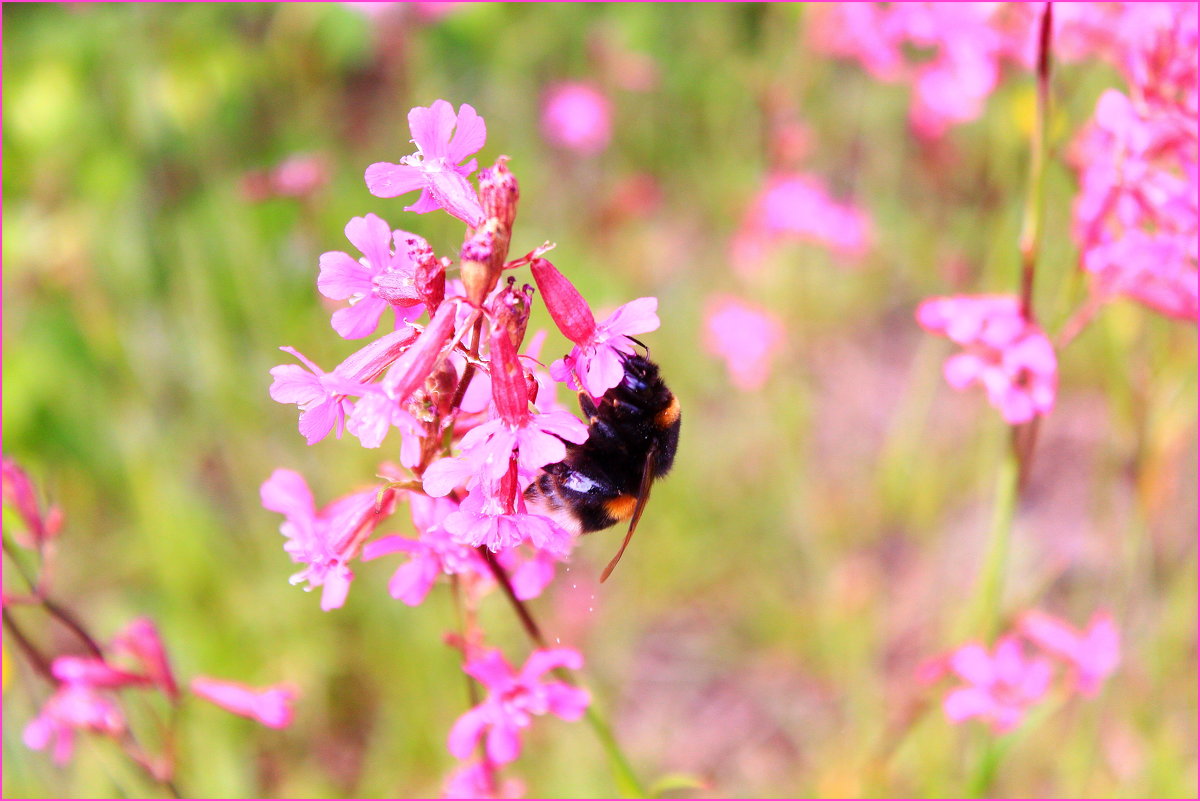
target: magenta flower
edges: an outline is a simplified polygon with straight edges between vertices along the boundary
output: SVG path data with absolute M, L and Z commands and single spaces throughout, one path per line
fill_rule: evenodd
M 167 656 L 165 647 L 154 623 L 148 618 L 142 617 L 132 621 L 119 633 L 113 638 L 113 647 L 117 652 L 127 654 L 139 663 L 142 669 L 152 682 L 173 698 L 178 696 L 178 687 Z
M 366 169 L 365 180 L 372 195 L 387 198 L 399 196 L 420 189 L 421 194 L 416 203 L 404 210 L 425 213 L 441 208 L 471 226 L 478 226 L 484 221 L 484 214 L 476 193 L 466 177 L 477 168 L 475 158 L 464 164 L 463 160 L 481 149 L 486 139 L 486 127 L 484 121 L 469 104 L 462 104 L 456 117 L 451 103 L 439 99 L 430 107 L 415 107 L 409 112 L 408 119 L 417 153 L 402 158 L 399 164 L 377 162 Z
M 486 737 L 486 752 L 489 759 L 499 765 L 514 761 L 519 756 L 521 748 L 519 732 L 531 725 L 533 716 L 551 713 L 565 720 L 574 721 L 581 717 L 591 701 L 587 691 L 557 680 L 545 681 L 541 678 L 550 671 L 560 667 L 579 670 L 583 663 L 582 655 L 572 649 L 563 648 L 550 650 L 540 649 L 532 652 L 519 674 L 513 669 L 498 650 L 492 650 L 466 663 L 464 670 L 488 689 L 488 696 L 483 702 L 460 717 L 451 730 L 448 740 L 448 747 L 451 754 L 460 759 L 468 759 L 479 740 Z
M 705 314 L 704 346 L 709 352 L 725 361 L 726 367 L 735 386 L 748 391 L 761 388 L 766 382 L 773 359 L 782 345 L 784 337 L 783 325 L 776 316 L 758 307 L 729 296 L 715 296 L 708 301 Z
M 1020 723 L 1027 709 L 1042 698 L 1047 691 L 1052 674 L 1051 664 L 1043 658 L 1026 659 L 1016 637 L 1008 636 L 999 640 L 991 654 L 981 644 L 969 644 L 956 649 L 949 657 L 949 667 L 968 684 L 953 690 L 944 698 L 943 707 L 947 718 L 955 724 L 976 716 L 988 723 L 998 733 L 1010 730 Z
M 286 518 L 279 531 L 287 538 L 284 548 L 294 562 L 307 566 L 290 578 L 292 584 L 308 582 L 307 590 L 322 586 L 321 609 L 326 611 L 343 606 L 353 575 L 348 563 L 354 557 L 361 542 L 383 515 L 391 511 L 388 507 L 376 512 L 376 491 L 372 489 L 346 496 L 317 511 L 312 495 L 303 477 L 294 471 L 278 468 L 261 487 L 261 501 L 266 509 L 283 514 Z
M 363 560 L 370 560 L 386 555 L 399 552 L 409 554 L 409 559 L 397 568 L 388 585 L 390 595 L 410 606 L 418 606 L 423 602 L 439 576 L 473 573 L 490 578 L 490 570 L 473 548 L 453 541 L 440 523 L 457 508 L 457 503 L 445 498 L 431 498 L 421 493 L 408 493 L 412 522 L 420 536 L 415 540 L 399 536 L 387 536 L 368 543 L 363 550 Z
M 221 680 L 202 676 L 193 678 L 190 686 L 193 693 L 202 698 L 235 714 L 255 720 L 270 728 L 282 729 L 290 725 L 294 715 L 292 705 L 298 695 L 298 690 L 290 684 L 276 684 L 259 690 L 236 682 Z
M 90 657 L 64 656 L 55 659 L 51 666 L 52 675 L 59 681 L 67 684 L 99 690 L 104 689 L 115 689 L 128 686 L 142 686 L 152 683 L 147 676 L 132 673 L 110 665 L 102 659 Z
M 23 738 L 26 746 L 34 750 L 42 750 L 53 744 L 52 752 L 54 761 L 59 764 L 65 764 L 73 754 L 75 733 L 80 730 L 111 736 L 119 736 L 126 728 L 125 718 L 116 704 L 87 684 L 73 683 L 68 682 L 61 685 L 43 706 L 39 714 L 25 728 Z
M 949 358 L 944 365 L 945 380 L 955 389 L 960 390 L 979 382 L 985 387 L 990 402 L 1010 424 L 1025 423 L 1040 415 L 1045 416 L 1053 409 L 1057 386 L 1057 361 L 1052 345 L 1037 325 L 1024 320 L 1016 297 L 993 295 L 935 297 L 922 302 L 916 312 L 917 322 L 928 331 L 946 336 L 964 347 L 965 351 Z
M 543 104 L 541 120 L 542 130 L 547 139 L 556 144 L 582 154 L 594 154 L 603 150 L 609 142 L 611 135 L 611 105 L 607 97 L 591 84 L 568 82 L 555 85 L 548 93 Z
M 587 426 L 565 410 L 538 414 L 530 411 L 525 374 L 506 328 L 494 326 L 490 337 L 491 355 L 490 381 L 494 403 L 499 416 L 471 429 L 461 440 L 462 453 L 459 457 L 442 459 L 431 465 L 424 474 L 424 488 L 433 497 L 443 496 L 462 483 L 471 488 L 481 482 L 497 485 L 515 460 L 522 490 L 532 480 L 539 468 L 562 460 L 566 454 L 565 442 L 581 443 L 588 438 Z
M 858 258 L 866 254 L 871 244 L 871 222 L 866 212 L 852 203 L 840 203 L 833 199 L 821 181 L 813 176 L 796 173 L 783 173 L 768 176 L 764 187 L 752 204 L 731 244 L 734 268 L 743 274 L 755 271 L 772 248 L 784 241 L 811 242 L 851 258 Z
M 461 764 L 449 775 L 444 783 L 442 797 L 449 799 L 516 799 L 524 796 L 524 785 L 519 779 L 508 779 L 498 782 L 495 773 L 495 766 L 487 764 L 481 760 L 473 760 Z
M 272 399 L 281 403 L 294 403 L 300 408 L 299 429 L 309 445 L 315 444 L 335 428 L 340 439 L 347 415 L 354 409 L 347 396 L 367 394 L 370 390 L 366 385 L 393 364 L 409 364 L 423 352 L 414 353 L 424 338 L 407 329 L 391 332 L 357 351 L 328 373 L 293 348 L 280 348 L 299 359 L 304 365 L 279 365 L 270 370 L 274 380 L 269 391 Z
M 21 545 L 28 547 L 39 547 L 45 542 L 56 537 L 63 523 L 63 514 L 57 506 L 50 506 L 43 515 L 34 484 L 26 472 L 11 459 L 4 457 L 0 466 L 3 501 L 14 509 L 24 525 L 24 532 L 18 529 L 14 536 Z
M 568 554 L 574 541 L 571 534 L 547 517 L 524 512 L 524 498 L 518 494 L 513 499 L 507 492 L 481 485 L 473 488 L 458 509 L 443 520 L 442 526 L 457 542 L 475 547 L 484 546 L 494 552 L 512 548 L 526 542 L 537 548 L 559 556 Z M 515 508 L 509 505 L 515 501 Z
M 1086 697 L 1094 696 L 1105 679 L 1115 671 L 1120 661 L 1120 637 L 1112 616 L 1102 612 L 1094 615 L 1087 628 L 1081 632 L 1062 620 L 1038 611 L 1031 611 L 1022 616 L 1017 627 L 1028 639 L 1049 653 L 1066 661 L 1072 669 L 1075 688 Z
M 357 261 L 345 252 L 335 251 L 322 254 L 317 285 L 322 295 L 337 300 L 350 300 L 350 305 L 334 312 L 331 322 L 338 334 L 347 339 L 357 339 L 370 335 L 377 328 L 380 316 L 390 307 L 395 309 L 397 327 L 423 314 L 424 306 L 415 288 L 415 266 L 410 259 L 405 241 L 412 236 L 402 231 L 393 232 L 385 221 L 372 213 L 362 217 L 354 217 L 345 227 L 346 238 L 365 255 Z

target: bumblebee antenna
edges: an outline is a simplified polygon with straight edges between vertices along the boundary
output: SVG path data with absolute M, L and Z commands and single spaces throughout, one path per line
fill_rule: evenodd
M 647 359 L 649 355 L 649 348 L 646 344 L 635 338 L 630 336 L 626 335 L 627 338 L 638 345 L 642 347 L 645 352 Z
M 627 533 L 618 551 L 601 574 L 600 583 L 604 583 L 619 562 L 630 541 L 647 504 L 650 488 L 653 482 L 657 451 L 657 442 L 650 447 L 645 460 L 642 479 L 639 493 Z

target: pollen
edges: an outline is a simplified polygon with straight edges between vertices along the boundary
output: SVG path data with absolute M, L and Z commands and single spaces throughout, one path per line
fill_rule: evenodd
M 658 426 L 662 428 L 669 427 L 679 420 L 680 416 L 680 405 L 677 397 L 672 396 L 670 404 L 657 415 L 655 421 Z
M 616 520 L 623 520 L 628 518 L 632 515 L 637 503 L 636 497 L 631 495 L 619 495 L 604 502 L 605 510 Z

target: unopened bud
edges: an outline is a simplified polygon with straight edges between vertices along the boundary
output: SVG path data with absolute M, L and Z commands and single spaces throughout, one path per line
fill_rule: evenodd
M 497 160 L 494 166 L 480 171 L 478 178 L 481 204 L 487 217 L 497 218 L 500 222 L 502 230 L 510 234 L 515 220 L 519 196 L 518 182 L 513 174 L 507 167 L 509 157 L 501 155 Z M 504 246 L 505 258 L 507 254 L 507 240 Z
M 589 306 L 581 295 L 570 282 L 546 259 L 536 257 L 531 264 L 531 271 L 553 320 L 563 335 L 576 344 L 585 344 L 590 342 L 596 330 L 596 323 Z
M 514 348 L 519 350 L 526 331 L 531 311 L 533 287 L 525 284 L 519 292 L 515 287 L 515 279 L 509 276 L 507 287 L 492 300 L 492 312 L 496 327 L 506 329 Z
M 497 323 L 493 324 L 491 335 L 491 381 L 494 404 L 501 418 L 510 425 L 517 425 L 526 419 L 528 412 L 528 394 L 523 370 L 520 364 L 519 358 L 506 329 Z
M 406 247 L 409 258 L 415 266 L 414 277 L 414 285 L 415 293 L 426 306 L 431 317 L 443 299 L 445 292 L 445 272 L 448 262 L 437 258 L 432 248 L 424 238 L 414 234 L 407 234 L 402 243 Z
M 496 218 L 489 218 L 483 226 L 470 234 L 464 243 L 461 252 L 461 269 L 460 273 L 469 301 L 478 308 L 497 283 L 502 269 L 503 260 L 497 261 L 494 257 L 496 253 L 497 233 L 500 227 L 500 221 Z

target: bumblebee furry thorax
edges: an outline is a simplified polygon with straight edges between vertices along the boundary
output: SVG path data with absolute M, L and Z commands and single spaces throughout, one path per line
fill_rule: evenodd
M 626 356 L 622 381 L 597 400 L 580 391 L 579 403 L 589 425 L 587 440 L 580 444 L 566 443 L 566 457 L 560 462 L 548 465 L 524 494 L 530 511 L 550 518 L 574 535 L 605 529 L 623 520 L 631 519 L 626 545 L 646 502 L 652 481 L 666 474 L 674 462 L 681 422 L 679 402 L 660 376 L 658 366 L 641 355 Z M 620 551 L 601 578 L 605 578 L 620 556 Z

